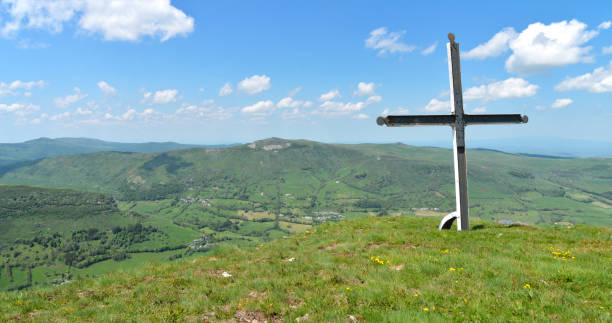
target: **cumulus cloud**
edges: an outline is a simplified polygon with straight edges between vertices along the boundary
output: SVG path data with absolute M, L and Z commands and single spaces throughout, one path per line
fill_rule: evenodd
M 341 98 L 341 94 L 340 94 L 339 90 L 335 89 L 323 94 L 319 97 L 319 101 L 328 101 L 336 99 Z
M 359 111 L 365 108 L 366 105 L 365 102 L 357 102 L 353 103 L 349 102 L 346 103 L 333 101 L 325 101 L 320 106 L 320 112 L 328 116 L 344 115 L 350 113 Z
M 602 22 L 599 26 L 598 24 L 598 29 L 602 30 L 606 30 L 610 28 L 612 26 L 612 22 L 610 21 L 604 21 L 606 22 Z
M 24 90 L 29 91 L 36 87 L 41 87 L 45 84 L 43 80 L 26 82 L 20 80 L 16 80 L 10 83 L 0 82 L 0 97 L 10 95 L 19 95 L 19 90 Z M 25 92 L 28 93 L 30 92 Z
M 317 110 L 313 111 L 313 113 L 318 114 L 322 114 L 328 117 L 339 116 L 361 111 L 367 106 L 374 103 L 380 102 L 382 99 L 379 95 L 367 97 L 366 101 L 351 102 L 326 101 L 321 104 Z
M 37 105 L 29 104 L 14 103 L 9 105 L 5 104 L 0 104 L 0 113 L 5 114 L 12 114 L 16 115 L 20 117 L 23 117 L 39 110 L 41 108 Z
M 433 53 L 437 47 L 438 43 L 436 41 L 435 43 L 431 45 L 422 51 L 421 50 L 421 54 L 425 56 L 429 55 Z
M 607 46 L 602 48 L 602 54 L 606 55 L 608 54 L 612 54 L 612 44 L 611 46 Z
M 508 27 L 497 33 L 487 42 L 478 46 L 462 55 L 463 58 L 468 59 L 484 59 L 488 57 L 498 56 L 500 55 L 509 49 L 509 41 L 516 38 L 517 34 L 513 28 Z
M 204 101 L 204 106 L 192 105 L 186 105 L 180 108 L 175 111 L 175 116 L 181 117 L 190 120 L 198 119 L 209 120 L 224 120 L 228 119 L 232 117 L 237 108 L 210 107 L 208 103 Z
M 158 104 L 165 104 L 177 101 L 178 90 L 174 89 L 167 89 L 165 90 L 156 91 L 155 93 L 151 92 L 145 92 L 143 95 L 143 99 L 141 103 Z
M 368 119 L 370 118 L 369 115 L 361 113 L 356 115 L 355 114 L 354 118 L 360 120 Z
M 154 37 L 159 37 L 162 42 L 178 35 L 185 35 L 193 31 L 194 25 L 194 19 L 170 4 L 170 0 L 120 0 L 110 1 L 88 0 L 62 0 L 42 1 L 20 0 L 3 0 L 2 2 L 10 18 L 0 27 L 0 34 L 7 38 L 13 36 L 23 29 L 40 29 L 55 33 L 61 32 L 65 24 L 74 20 L 80 31 L 92 34 L 101 34 L 104 40 L 115 41 L 139 41 L 143 36 Z
M 233 91 L 233 89 L 230 83 L 228 82 L 224 84 L 219 91 L 218 95 L 221 96 L 226 96 L 230 95 Z
M 291 97 L 285 97 L 278 102 L 277 105 L 278 108 L 292 108 L 305 107 L 309 107 L 313 105 L 314 104 L 310 101 L 305 101 L 295 100 Z
M 265 75 L 253 75 L 252 77 L 246 78 L 238 83 L 237 89 L 244 92 L 251 94 L 255 94 L 260 93 L 266 90 L 270 89 L 271 85 L 270 84 L 270 78 Z
M 297 108 L 291 108 L 293 109 L 288 109 L 284 110 L 281 116 L 283 119 L 291 119 L 304 118 L 308 117 L 306 115 L 301 109 Z
M 489 101 L 493 101 L 510 98 L 517 98 L 533 96 L 537 93 L 539 86 L 532 84 L 521 78 L 508 78 L 508 79 L 479 86 L 472 87 L 466 90 L 463 95 L 463 100 L 475 100 L 479 99 L 485 102 Z
M 566 79 L 554 87 L 558 91 L 581 90 L 586 90 L 593 93 L 597 93 L 612 92 L 612 62 L 611 60 L 607 66 L 596 68 L 593 72 L 584 74 L 573 78 Z
M 62 97 L 55 98 L 53 102 L 57 107 L 64 108 L 85 98 L 89 95 L 82 93 L 78 87 L 75 87 L 74 90 L 75 93 Z
M 574 100 L 567 98 L 564 98 L 560 99 L 556 99 L 552 105 L 551 103 L 551 108 L 554 109 L 562 108 L 567 106 L 574 102 L 572 101 Z
M 506 61 L 505 66 L 508 72 L 519 74 L 529 74 L 548 70 L 552 68 L 557 67 L 584 62 L 593 62 L 593 57 L 588 53 L 593 49 L 589 46 L 582 46 L 599 33 L 595 30 L 587 30 L 587 25 L 576 20 L 563 21 L 547 25 L 540 23 L 531 24 L 514 39 L 510 41 L 509 46 L 513 53 Z
M 97 85 L 102 92 L 107 96 L 112 96 L 116 95 L 117 92 L 115 88 L 111 86 L 106 82 L 105 81 L 101 81 L 97 83 Z
M 486 107 L 478 107 L 480 108 L 476 108 L 472 110 L 472 113 L 481 114 L 486 113 L 487 111 Z
M 382 101 L 382 97 L 379 95 L 374 95 L 367 98 L 366 103 L 368 105 L 373 103 L 377 103 Z
M 365 44 L 366 48 L 370 48 L 378 51 L 378 55 L 383 55 L 387 53 L 394 53 L 411 52 L 416 48 L 414 46 L 408 45 L 400 41 L 400 39 L 405 33 L 405 31 L 397 32 L 388 32 L 387 27 L 382 27 L 374 30 L 370 32 L 370 36 L 365 40 Z
M 450 112 L 451 108 L 450 101 L 441 101 L 434 98 L 423 108 L 424 110 L 429 112 L 446 111 Z
M 241 112 L 255 117 L 264 117 L 272 113 L 274 110 L 275 105 L 274 104 L 271 100 L 268 100 L 264 101 L 260 101 L 252 105 L 242 108 Z
M 512 53 L 505 63 L 505 67 L 508 72 L 516 74 L 531 74 L 546 71 L 552 68 L 573 64 L 593 61 L 593 57 L 590 53 L 593 47 L 583 45 L 597 35 L 601 29 L 606 29 L 607 23 L 602 23 L 597 30 L 587 30 L 587 25 L 574 19 L 570 21 L 562 21 L 549 24 L 545 24 L 538 22 L 531 24 L 525 29 L 519 33 L 509 26 L 496 34 L 486 43 L 480 45 L 464 54 L 463 57 L 469 59 L 483 59 L 489 57 L 498 56 L 510 49 Z
M 395 115 L 400 115 L 409 114 L 410 112 L 410 110 L 405 108 L 399 107 L 395 108 L 397 109 L 392 110 L 388 109 L 388 108 L 384 110 L 383 111 L 381 114 L 382 116 Z
M 359 82 L 358 85 L 358 89 L 352 93 L 355 96 L 370 96 L 374 95 L 375 84 L 373 82 L 367 83 L 363 82 Z

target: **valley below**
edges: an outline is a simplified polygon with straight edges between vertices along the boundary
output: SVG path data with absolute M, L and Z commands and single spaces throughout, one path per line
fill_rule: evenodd
M 17 290 L 72 282 L 80 277 L 93 277 L 112 271 L 139 267 L 146 263 L 159 263 L 200 256 L 225 248 L 249 248 L 306 231 L 317 225 L 363 217 L 414 217 L 439 218 L 453 211 L 455 206 L 452 161 L 452 150 L 409 146 L 401 144 L 326 144 L 309 141 L 271 138 L 249 144 L 218 148 L 210 147 L 189 147 L 184 149 L 148 153 L 127 151 L 101 151 L 44 157 L 33 160 L 21 160 L 0 166 L 0 290 Z M 567 159 L 524 156 L 489 150 L 468 150 L 470 217 L 486 222 L 509 221 L 532 225 L 569 227 L 580 224 L 612 227 L 612 158 Z

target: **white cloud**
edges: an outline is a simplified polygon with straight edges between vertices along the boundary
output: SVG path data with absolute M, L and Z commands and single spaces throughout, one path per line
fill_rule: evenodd
M 292 108 L 305 107 L 309 107 L 313 105 L 314 104 L 310 101 L 306 101 L 294 100 L 293 98 L 289 97 L 285 97 L 278 102 L 277 105 L 278 108 Z
M 593 93 L 597 93 L 612 92 L 612 61 L 610 61 L 608 65 L 604 67 L 598 67 L 593 72 L 584 74 L 573 78 L 569 78 L 563 81 L 556 86 L 555 85 L 555 90 L 559 91 L 578 90 L 586 90 Z
M 1 26 L 0 33 L 5 37 L 15 36 L 21 29 L 42 29 L 54 33 L 61 32 L 65 23 L 78 19 L 77 25 L 80 30 L 92 34 L 97 33 L 102 35 L 105 40 L 138 41 L 144 36 L 155 37 L 159 36 L 162 42 L 178 35 L 185 35 L 193 31 L 194 19 L 170 4 L 170 0 L 120 0 L 110 1 L 88 0 L 67 0 L 45 1 L 17 0 L 3 0 L 2 2 L 10 18 Z
M 319 101 L 329 101 L 334 99 L 341 98 L 341 96 L 340 92 L 336 89 L 335 89 L 323 94 L 319 97 Z
M 434 98 L 423 108 L 426 111 L 433 112 L 442 111 L 446 111 L 450 112 L 451 108 L 450 101 L 440 101 Z
M 565 107 L 573 103 L 573 100 L 568 98 L 564 98 L 560 99 L 556 99 L 552 105 L 551 106 L 552 109 L 556 109 Z
M 369 116 L 369 115 L 361 113 L 356 115 L 353 117 L 356 119 L 362 120 L 371 118 Z
M 610 28 L 612 26 L 612 22 L 610 21 L 604 21 L 606 22 L 602 22 L 599 26 L 598 24 L 598 29 L 602 30 L 606 30 Z
M 478 107 L 480 108 L 476 108 L 472 110 L 472 113 L 475 113 L 480 114 L 485 113 L 487 112 L 487 108 L 485 107 Z
M 176 110 L 174 115 L 184 117 L 189 120 L 193 120 L 195 118 L 199 118 L 209 120 L 211 119 L 216 120 L 224 120 L 228 119 L 232 117 L 237 108 L 208 107 L 204 107 L 193 105 L 187 105 Z
M 543 105 L 536 106 L 537 111 L 538 110 L 557 109 L 563 108 L 573 103 L 573 100 L 568 98 L 560 98 L 562 99 L 557 99 L 549 106 L 541 106 Z
M 257 117 L 264 117 L 270 114 L 274 111 L 274 103 L 270 100 L 266 100 L 268 101 L 260 101 L 250 106 L 245 106 L 247 107 L 242 108 L 241 112 L 245 114 L 248 114 Z
M 324 101 L 320 106 L 320 110 L 319 112 L 327 116 L 332 116 L 343 115 L 362 110 L 366 107 L 366 102 L 357 102 L 353 103 L 349 102 L 346 103 L 333 101 Z
M 506 61 L 505 66 L 508 72 L 519 74 L 529 74 L 548 70 L 555 67 L 584 62 L 593 62 L 593 57 L 589 54 L 591 46 L 582 47 L 582 45 L 597 35 L 598 31 L 594 30 L 586 31 L 587 25 L 576 20 L 568 21 L 563 21 L 547 25 L 540 23 L 531 24 L 514 39 L 510 41 L 509 46 L 513 53 Z
M 111 86 L 106 82 L 105 81 L 101 81 L 97 83 L 97 85 L 102 92 L 107 96 L 112 96 L 116 95 L 117 92 L 115 88 Z
M 405 108 L 399 107 L 398 106 L 395 110 L 385 109 L 381 114 L 382 116 L 393 115 L 402 115 L 409 114 L 410 112 L 410 110 Z
M 382 97 L 378 95 L 374 95 L 367 98 L 366 103 L 368 105 L 373 103 L 377 103 L 382 101 Z
M 531 96 L 535 95 L 539 86 L 537 85 L 531 84 L 527 81 L 521 78 L 508 78 L 508 79 L 479 86 L 472 87 L 466 90 L 463 95 L 463 100 L 474 100 L 479 99 L 486 102 L 510 98 L 518 98 Z
M 76 93 L 68 95 L 64 97 L 59 97 L 54 99 L 54 104 L 59 107 L 62 108 L 66 108 L 66 107 L 83 99 L 89 95 L 82 93 L 78 87 L 74 87 L 74 92 Z
M 602 48 L 602 54 L 606 55 L 608 54 L 612 54 L 612 44 L 611 46 L 607 46 Z
M 260 93 L 266 90 L 270 89 L 271 85 L 270 84 L 270 78 L 265 75 L 253 75 L 252 77 L 246 78 L 240 82 L 239 82 L 237 87 L 239 91 L 243 91 L 249 94 L 255 94 Z
M 164 90 L 161 90 L 154 93 L 150 92 L 145 92 L 143 95 L 143 99 L 141 103 L 149 102 L 149 104 L 165 104 L 177 101 L 178 90 L 174 89 L 168 89 Z
M 293 97 L 294 96 L 302 90 L 302 88 L 303 87 L 299 86 L 295 88 L 291 91 L 289 93 L 287 96 L 289 97 Z
M 436 42 L 434 43 L 422 51 L 421 50 L 421 54 L 425 56 L 429 55 L 433 53 L 437 47 L 438 43 Z
M 303 112 L 298 108 L 292 108 L 294 109 L 290 109 L 284 110 L 281 116 L 284 119 L 289 119 L 306 118 L 306 114 Z
M 397 32 L 388 32 L 386 27 L 381 27 L 370 32 L 370 36 L 365 41 L 365 47 L 373 49 L 378 51 L 378 55 L 382 55 L 386 53 L 407 52 L 413 51 L 416 48 L 401 42 L 400 39 L 405 33 L 405 31 Z
M 219 91 L 218 95 L 221 96 L 226 96 L 230 95 L 233 91 L 231 84 L 228 82 L 224 84 Z
M 462 55 L 463 58 L 470 59 L 484 59 L 488 57 L 500 56 L 503 52 L 507 51 L 509 47 L 508 44 L 510 40 L 514 39 L 517 35 L 514 29 L 510 27 L 508 27 L 497 33 L 487 42 L 478 46 Z
M 9 105 L 5 104 L 0 104 L 0 113 L 3 113 L 14 114 L 20 117 L 23 117 L 32 113 L 39 110 L 41 108 L 37 105 L 29 104 L 14 103 Z
M 18 95 L 20 90 L 24 90 L 29 91 L 36 87 L 40 87 L 44 86 L 45 82 L 41 80 L 37 81 L 24 82 L 19 80 L 14 81 L 9 83 L 0 82 L 0 97 L 10 95 Z M 28 91 L 24 93 L 29 93 Z
M 370 96 L 374 95 L 375 84 L 373 82 L 367 83 L 363 82 L 359 82 L 357 91 L 354 91 L 353 94 L 355 96 Z

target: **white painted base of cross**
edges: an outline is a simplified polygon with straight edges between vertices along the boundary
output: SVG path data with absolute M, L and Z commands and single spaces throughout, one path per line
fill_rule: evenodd
M 377 125 L 385 125 L 390 127 L 401 126 L 446 125 L 450 125 L 453 130 L 453 145 L 456 203 L 456 211 L 449 214 L 442 219 L 438 229 L 450 229 L 455 219 L 459 219 L 457 226 L 458 231 L 469 230 L 469 214 L 467 180 L 467 171 L 465 145 L 465 126 L 470 125 L 481 124 L 528 123 L 528 117 L 520 114 L 497 114 L 477 115 L 465 114 L 463 109 L 461 77 L 459 50 L 459 44 L 455 42 L 455 34 L 449 33 L 447 47 L 450 87 L 451 115 L 414 115 L 377 117 Z

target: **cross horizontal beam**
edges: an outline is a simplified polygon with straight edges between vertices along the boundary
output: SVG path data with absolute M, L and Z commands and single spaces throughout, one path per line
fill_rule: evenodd
M 377 120 L 377 124 L 381 126 L 384 125 L 392 127 L 399 126 L 420 126 L 443 125 L 455 125 L 456 121 L 456 116 L 452 114 L 450 115 L 417 115 L 395 116 L 379 117 Z M 499 124 L 508 123 L 527 123 L 528 119 L 527 116 L 516 114 L 497 114 L 477 115 L 463 114 L 463 120 L 466 125 Z

